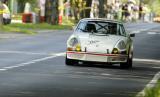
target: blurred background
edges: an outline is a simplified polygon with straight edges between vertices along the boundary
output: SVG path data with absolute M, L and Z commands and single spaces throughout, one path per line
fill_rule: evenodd
M 45 22 L 51 24 L 62 24 L 67 21 L 68 23 L 72 22 L 76 22 L 81 19 L 84 18 L 100 18 L 115 19 L 120 21 L 129 22 L 135 22 L 139 21 L 148 22 L 154 22 L 152 21 L 159 22 L 160 20 L 160 0 L 1 0 L 1 5 L 5 6 L 3 5 L 5 4 L 8 8 L 8 13 L 11 17 L 11 23 L 43 23 Z M 1 10 L 5 10 L 7 9 L 3 7 Z M 7 12 L 7 11 L 3 11 L 3 14 Z M 3 18 L 5 17 L 7 16 L 3 16 Z

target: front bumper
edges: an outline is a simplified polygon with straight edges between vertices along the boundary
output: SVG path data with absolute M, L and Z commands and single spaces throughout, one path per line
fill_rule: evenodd
M 122 63 L 127 62 L 127 58 L 129 57 L 125 54 L 106 54 L 98 53 L 84 52 L 69 51 L 67 51 L 66 54 L 68 59 L 72 59 L 77 60 L 84 61 L 99 62 L 114 63 Z

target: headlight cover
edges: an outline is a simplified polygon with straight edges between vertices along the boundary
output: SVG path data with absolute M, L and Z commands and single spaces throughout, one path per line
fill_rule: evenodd
M 119 41 L 116 46 L 118 49 L 122 50 L 126 49 L 126 45 L 124 41 Z
M 115 46 L 112 51 L 112 54 L 120 54 L 121 53 L 122 54 L 125 50 L 126 52 L 126 45 L 124 41 L 122 40 L 118 42 Z
M 68 51 L 79 51 L 77 52 L 81 51 L 81 45 L 79 41 L 76 37 L 71 38 L 68 42 L 68 49 L 67 47 Z
M 69 44 L 70 47 L 74 47 L 75 46 L 79 43 L 77 38 L 73 37 L 75 38 L 70 39 Z

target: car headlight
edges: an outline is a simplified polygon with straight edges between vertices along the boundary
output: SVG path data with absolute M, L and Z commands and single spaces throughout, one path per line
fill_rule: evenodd
M 112 53 L 113 54 L 119 54 L 119 52 L 118 48 L 113 48 Z
M 122 50 L 126 49 L 126 45 L 124 41 L 120 41 L 117 45 L 117 49 L 118 47 L 121 51 Z
M 124 52 L 125 50 L 126 52 L 126 45 L 124 41 L 119 41 L 113 49 L 112 52 L 112 54 L 119 54 Z
M 75 38 L 70 39 L 69 44 L 69 46 L 73 47 L 77 45 L 78 43 L 78 39 L 74 37 Z
M 77 38 L 73 37 L 75 38 L 70 39 L 69 44 L 68 42 L 69 45 L 67 49 L 69 51 L 81 51 L 81 47 L 80 43 Z

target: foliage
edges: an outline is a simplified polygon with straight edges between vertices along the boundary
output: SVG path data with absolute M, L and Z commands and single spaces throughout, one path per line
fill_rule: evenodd
M 148 89 L 146 89 L 145 94 L 145 96 L 143 97 L 160 97 L 160 82 L 159 80 L 157 84 L 154 88 Z
M 85 12 L 85 8 L 88 7 L 85 5 L 89 4 L 87 5 L 91 5 L 91 2 L 88 2 L 92 0 L 70 0 L 71 10 L 71 11 L 75 18 L 75 20 L 78 20 L 82 18 L 86 17 L 87 14 L 89 14 Z
M 19 8 L 20 12 L 23 12 L 24 11 L 25 3 L 28 2 L 31 4 L 33 11 L 34 9 L 33 8 L 37 7 L 37 0 L 18 0 L 16 1 L 22 5 L 18 7 L 21 7 Z
M 28 2 L 32 4 L 36 2 L 36 0 L 16 0 L 19 2 L 23 3 Z
M 160 0 L 135 0 L 137 3 L 138 5 L 140 2 L 140 1 L 145 5 L 147 5 L 152 11 L 153 12 L 157 15 L 160 16 Z M 129 0 L 122 0 L 122 2 L 127 2 Z
M 155 14 L 159 16 L 160 14 L 160 0 L 153 0 L 155 1 L 150 0 L 146 0 L 145 3 L 147 3 Z

